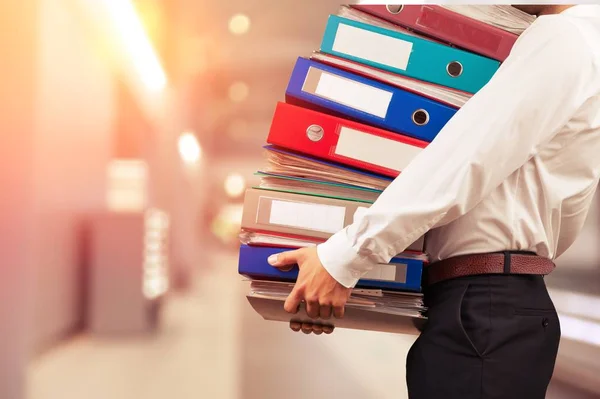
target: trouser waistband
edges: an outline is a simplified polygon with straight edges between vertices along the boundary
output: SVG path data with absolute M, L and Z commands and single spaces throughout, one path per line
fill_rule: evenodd
M 542 257 L 530 252 L 516 251 L 504 251 L 502 252 L 462 255 L 445 259 L 431 264 L 425 268 L 425 284 L 429 285 L 449 279 L 473 275 L 494 274 L 515 274 L 546 275 L 554 271 L 555 265 L 552 260 Z

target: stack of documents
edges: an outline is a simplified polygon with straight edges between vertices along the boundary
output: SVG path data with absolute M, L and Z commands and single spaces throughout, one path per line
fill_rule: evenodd
M 423 308 L 422 295 L 415 293 L 400 292 L 377 289 L 354 289 L 347 303 L 345 318 L 335 321 L 336 328 L 349 328 L 394 333 L 412 334 L 422 328 L 426 319 L 422 315 Z M 252 281 L 248 299 L 253 308 L 267 320 L 278 321 L 287 321 L 291 316 L 284 311 L 283 304 L 293 287 L 292 283 Z M 294 321 L 315 323 L 301 311 L 294 319 Z
M 294 316 L 284 312 L 283 303 L 298 275 L 298 268 L 284 272 L 269 265 L 266 260 L 270 255 L 296 248 L 318 245 L 359 218 L 387 187 L 427 146 L 461 107 L 490 80 L 510 51 L 518 36 L 532 21 L 531 17 L 509 6 L 352 5 L 342 6 L 338 14 L 329 16 L 320 48 L 308 58 L 299 57 L 293 68 L 283 102 L 277 104 L 265 147 L 266 166 L 256 173 L 262 182 L 246 191 L 240 239 L 239 273 L 252 280 L 248 299 L 255 310 L 268 320 L 287 321 L 309 321 L 304 311 Z M 346 307 L 346 316 L 340 320 L 310 320 L 314 322 L 347 328 L 416 334 L 426 318 L 421 290 L 423 269 L 427 264 L 424 236 L 386 264 L 378 264 L 358 282 Z

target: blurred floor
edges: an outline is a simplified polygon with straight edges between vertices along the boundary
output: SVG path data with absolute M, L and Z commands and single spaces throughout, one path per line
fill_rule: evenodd
M 164 310 L 163 328 L 155 336 L 111 339 L 80 336 L 40 356 L 31 365 L 29 399 L 91 399 L 174 398 L 261 399 L 280 398 L 295 399 L 315 397 L 340 397 L 362 399 L 406 398 L 404 366 L 406 354 L 413 338 L 383 334 L 374 334 L 340 330 L 329 336 L 308 336 L 292 333 L 286 325 L 265 322 L 253 312 L 243 296 L 246 286 L 236 273 L 236 254 L 216 254 L 207 272 L 199 273 L 190 294 L 172 296 Z M 554 384 L 548 398 L 586 399 L 590 397 L 559 384 Z
M 237 398 L 237 325 L 243 286 L 235 274 L 234 257 L 215 257 L 214 273 L 209 273 L 196 280 L 192 292 L 187 295 L 173 295 L 168 301 L 163 311 L 163 326 L 155 336 L 119 338 L 100 338 L 80 336 L 44 354 L 34 361 L 30 369 L 30 399 L 90 399 L 103 398 L 120 399 L 143 398 L 147 399 L 172 397 L 180 399 L 193 398 Z

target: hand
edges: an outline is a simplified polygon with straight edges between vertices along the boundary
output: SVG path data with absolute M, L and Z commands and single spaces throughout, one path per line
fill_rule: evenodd
M 290 327 L 293 331 L 297 332 L 301 330 L 306 334 L 314 333 L 315 335 L 319 335 L 323 333 L 327 334 L 331 334 L 334 330 L 334 326 L 326 325 L 322 325 L 314 323 L 304 323 L 292 321 L 290 323 Z
M 299 272 L 295 286 L 285 302 L 284 309 L 289 313 L 297 313 L 301 302 L 305 301 L 307 315 L 313 319 L 321 318 L 326 320 L 330 318 L 332 314 L 337 318 L 342 318 L 344 314 L 344 307 L 351 293 L 351 288 L 346 288 L 335 280 L 326 270 L 319 259 L 316 247 L 308 247 L 271 256 L 268 260 L 270 264 L 283 270 L 289 270 L 291 265 L 298 264 Z

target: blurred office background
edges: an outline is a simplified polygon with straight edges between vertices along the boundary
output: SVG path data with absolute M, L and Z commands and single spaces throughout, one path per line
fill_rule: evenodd
M 253 184 L 275 103 L 282 98 L 296 56 L 307 56 L 318 46 L 327 15 L 337 10 L 338 3 L 332 0 L 305 2 L 282 0 L 276 2 L 187 0 L 19 0 L 0 3 L 0 128 L 1 140 L 0 251 L 0 399 L 191 398 L 244 399 L 334 397 L 353 399 L 405 398 L 404 361 L 413 337 L 340 330 L 329 336 L 308 336 L 292 333 L 286 325 L 262 321 L 244 300 L 246 285 L 236 273 L 237 235 L 243 190 Z M 600 227 L 599 198 L 579 241 L 559 262 L 559 268 L 548 280 L 562 321 L 563 339 L 549 398 L 600 398 Z

